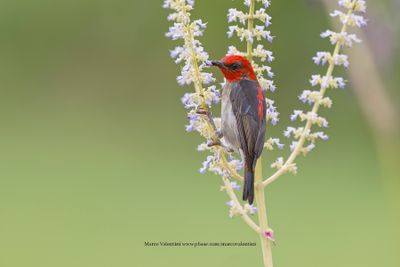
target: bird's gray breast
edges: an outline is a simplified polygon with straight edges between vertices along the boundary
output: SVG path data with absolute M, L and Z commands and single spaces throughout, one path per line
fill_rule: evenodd
M 239 136 L 237 127 L 236 118 L 233 112 L 232 108 L 232 104 L 230 98 L 230 94 L 232 89 L 232 85 L 227 82 L 222 91 L 221 112 L 221 121 L 222 133 L 225 140 L 230 147 L 238 151 L 240 147 Z

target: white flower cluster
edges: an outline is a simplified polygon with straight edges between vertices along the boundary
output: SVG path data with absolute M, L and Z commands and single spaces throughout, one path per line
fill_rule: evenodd
M 194 85 L 196 89 L 196 93 L 186 93 L 181 100 L 186 109 L 189 109 L 188 115 L 189 123 L 186 127 L 186 131 L 196 131 L 206 138 L 211 138 L 212 134 L 209 129 L 208 125 L 207 118 L 199 113 L 198 110 L 220 101 L 220 93 L 213 84 L 206 88 L 202 87 L 215 81 L 212 74 L 204 71 L 205 63 L 209 58 L 208 53 L 204 51 L 201 43 L 196 37 L 202 36 L 207 24 L 200 20 L 191 21 L 189 12 L 193 9 L 194 1 L 190 0 L 165 0 L 163 7 L 174 10 L 167 18 L 174 23 L 165 35 L 175 40 L 183 39 L 184 44 L 173 49 L 170 54 L 177 64 L 184 62 L 181 73 L 177 78 L 177 82 L 181 85 Z
M 318 91 L 304 90 L 300 96 L 299 95 L 299 99 L 304 103 L 309 103 L 307 104 L 311 105 L 316 102 L 317 102 L 322 106 L 327 108 L 331 108 L 332 104 L 332 100 L 328 97 L 324 97 L 321 93 L 322 92 Z
M 271 23 L 271 17 L 266 13 L 266 9 L 270 6 L 270 1 L 260 0 L 255 0 L 255 2 L 262 2 L 263 7 L 256 10 L 252 14 L 243 12 L 233 8 L 228 10 L 228 23 L 240 23 L 236 25 L 229 26 L 229 29 L 227 33 L 229 38 L 235 34 L 242 41 L 250 42 L 252 45 L 256 41 L 261 41 L 265 39 L 272 43 L 273 37 L 267 29 Z M 270 67 L 264 65 L 260 65 L 253 61 L 252 64 L 255 72 L 256 72 L 258 80 L 263 90 L 269 90 L 273 92 L 276 88 L 272 80 L 264 79 L 264 74 L 265 72 L 270 79 L 274 75 Z M 262 64 L 264 61 L 272 62 L 274 58 L 271 51 L 266 50 L 263 45 L 259 44 L 250 51 L 252 58 L 258 58 Z M 227 54 L 237 54 L 247 56 L 249 51 L 245 53 L 239 51 L 235 46 L 230 46 Z M 251 20 L 253 26 L 254 22 L 260 21 L 264 25 L 255 25 L 252 27 L 245 27 Z M 250 0 L 245 0 L 244 4 L 249 7 L 252 4 Z
M 325 65 L 326 63 L 331 64 L 337 65 L 338 66 L 343 65 L 346 69 L 349 65 L 348 57 L 347 55 L 335 54 L 334 56 L 329 52 L 317 52 L 317 55 L 314 57 L 313 58 L 315 64 L 320 65 Z
M 269 138 L 264 144 L 264 148 L 265 148 L 270 151 L 271 151 L 275 148 L 273 147 L 276 146 L 280 149 L 283 149 L 284 145 L 285 144 L 280 143 L 280 139 L 278 138 Z
M 272 79 L 274 75 L 270 66 L 265 65 L 265 62 L 271 63 L 274 59 L 272 52 L 264 48 L 263 44 L 258 44 L 253 47 L 254 41 L 261 41 L 265 39 L 272 43 L 273 39 L 270 31 L 267 30 L 271 23 L 271 17 L 266 13 L 266 9 L 270 6 L 270 1 L 264 0 L 245 0 L 244 3 L 249 9 L 248 13 L 232 8 L 228 10 L 228 23 L 240 23 L 237 25 L 229 26 L 228 37 L 232 37 L 236 33 L 237 37 L 242 41 L 245 41 L 251 44 L 251 51 L 242 52 L 234 46 L 230 46 L 228 50 L 228 54 L 241 55 L 247 57 L 251 55 L 253 68 L 256 74 L 261 87 L 265 91 L 269 90 L 269 91 L 273 92 L 277 89 Z M 267 109 L 266 114 L 267 120 L 271 122 L 272 125 L 276 125 L 279 120 L 279 113 L 276 108 L 273 100 L 266 98 Z M 251 6 L 256 4 L 261 1 L 262 6 L 258 9 Z M 272 150 L 273 148 L 271 143 L 266 143 L 265 147 Z M 262 23 L 264 25 L 254 25 L 257 21 Z M 257 58 L 260 63 L 259 65 L 253 60 Z M 278 148 L 282 149 L 283 145 L 279 144 Z M 265 78 L 266 75 L 269 79 Z M 249 25 L 253 25 L 250 28 Z
M 234 182 L 230 182 L 230 186 L 237 191 L 240 191 L 240 185 L 237 184 L 237 182 L 232 181 Z M 221 191 L 223 191 L 227 189 L 225 186 L 221 186 Z
M 257 207 L 255 207 L 246 203 L 243 208 L 242 206 L 236 204 L 235 201 L 231 200 L 225 203 L 228 205 L 230 209 L 229 212 L 229 217 L 232 218 L 235 216 L 239 216 L 244 214 L 248 214 L 253 215 L 257 213 Z
M 330 14 L 333 17 L 339 17 L 341 21 L 342 24 L 347 24 L 351 26 L 355 26 L 362 27 L 367 25 L 367 21 L 366 20 L 363 16 L 352 14 L 348 15 L 338 10 L 336 10 Z
M 323 131 L 311 132 L 311 126 L 316 125 L 324 128 L 328 127 L 328 121 L 317 114 L 319 107 L 323 107 L 330 108 L 332 105 L 332 101 L 329 97 L 325 97 L 326 90 L 330 88 L 334 89 L 339 88 L 344 88 L 347 82 L 341 77 L 336 77 L 332 76 L 332 71 L 335 66 L 342 66 L 346 68 L 349 66 L 348 56 L 340 53 L 340 48 L 346 47 L 350 47 L 355 43 L 361 42 L 355 34 L 350 34 L 346 32 L 347 28 L 354 26 L 361 27 L 366 25 L 366 20 L 359 14 L 366 12 L 366 4 L 364 0 L 339 0 L 339 6 L 347 10 L 344 11 L 336 10 L 330 14 L 333 17 L 338 17 L 343 25 L 341 32 L 326 31 L 321 34 L 321 38 L 329 38 L 331 43 L 336 48 L 334 53 L 326 52 L 318 52 L 313 59 L 314 63 L 318 65 L 329 65 L 329 69 L 326 75 L 312 75 L 310 81 L 311 87 L 318 87 L 318 90 L 304 90 L 299 97 L 300 101 L 313 106 L 312 111 L 308 112 L 300 110 L 295 110 L 290 118 L 293 121 L 307 122 L 305 127 L 288 127 L 284 132 L 284 136 L 295 139 L 290 146 L 291 150 L 295 153 L 301 153 L 306 154 L 315 148 L 315 143 L 317 139 L 326 140 L 329 138 Z M 283 159 L 279 158 L 272 166 L 279 169 L 283 167 Z
M 183 39 L 185 45 L 176 47 L 175 49 L 171 51 L 171 57 L 174 58 L 177 64 L 183 62 L 185 63 L 180 74 L 177 78 L 178 83 L 181 85 L 187 85 L 194 84 L 202 89 L 202 84 L 209 84 L 215 81 L 211 73 L 204 72 L 203 69 L 205 65 L 204 63 L 209 59 L 208 53 L 204 51 L 201 43 L 197 40 L 195 38 L 203 35 L 204 30 L 206 27 L 206 23 L 204 23 L 200 20 L 190 21 L 190 15 L 189 11 L 193 9 L 193 1 L 179 0 L 166 0 L 163 7 L 172 9 L 176 11 L 168 16 L 169 20 L 174 21 L 174 25 L 170 27 L 166 35 L 174 40 Z M 198 64 L 199 61 L 203 64 Z
M 169 29 L 166 35 L 174 40 L 183 40 L 183 45 L 177 47 L 171 51 L 171 57 L 175 60 L 176 64 L 184 63 L 181 73 L 177 78 L 177 82 L 181 85 L 194 85 L 196 91 L 193 93 L 187 93 L 181 98 L 181 102 L 188 111 L 188 115 L 189 122 L 186 126 L 186 131 L 190 132 L 195 131 L 208 140 L 215 140 L 217 133 L 221 127 L 221 123 L 220 118 L 212 118 L 209 112 L 212 105 L 220 102 L 220 92 L 215 85 L 211 85 L 215 80 L 212 74 L 204 71 L 209 55 L 203 49 L 201 42 L 195 38 L 202 36 L 207 24 L 200 20 L 190 21 L 190 11 L 193 10 L 194 0 L 165 0 L 163 7 L 174 11 L 168 16 L 168 20 L 175 22 Z M 228 177 L 232 176 L 231 171 L 239 172 L 243 165 L 241 161 L 236 159 L 229 155 L 229 160 L 223 161 L 221 155 L 222 151 L 220 146 L 210 146 L 207 142 L 198 145 L 198 151 L 208 151 L 212 153 L 207 157 L 200 169 L 200 173 L 204 173 L 208 170 L 222 176 Z M 266 53 L 265 58 L 272 56 Z M 208 85 L 205 89 L 204 85 Z
M 329 37 L 331 44 L 334 45 L 338 43 L 343 47 L 343 46 L 348 47 L 352 47 L 353 43 L 359 43 L 362 41 L 354 34 L 349 34 L 346 32 L 339 32 L 341 33 L 334 32 L 330 30 L 328 30 L 320 34 L 322 38 L 327 38 Z
M 242 169 L 243 165 L 242 161 L 234 158 L 230 156 L 230 160 L 227 162 L 227 167 L 224 163 L 221 159 L 221 155 L 220 155 L 219 151 L 212 151 L 216 154 L 207 156 L 206 160 L 202 163 L 202 167 L 199 169 L 200 173 L 204 174 L 207 170 L 221 176 L 228 177 L 232 176 L 229 172 L 229 170 L 233 170 L 237 172 L 238 172 Z M 210 150 L 209 146 L 208 145 L 203 143 L 199 147 L 198 151 L 204 151 L 202 148 L 209 150 Z M 226 167 L 230 168 L 228 170 Z
M 279 157 L 276 161 L 271 164 L 271 168 L 274 168 L 279 170 L 285 167 L 285 170 L 293 174 L 297 174 L 297 167 L 295 163 L 292 163 L 286 166 L 285 165 L 283 157 Z

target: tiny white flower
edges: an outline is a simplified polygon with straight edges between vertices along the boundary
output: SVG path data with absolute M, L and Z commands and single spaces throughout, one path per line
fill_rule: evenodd
M 315 144 L 313 143 L 309 144 L 307 147 L 303 148 L 303 151 L 302 151 L 305 156 L 307 154 L 315 148 Z
M 334 77 L 334 81 L 333 86 L 337 85 L 337 87 L 342 88 L 344 88 L 346 84 L 346 81 L 342 78 L 340 77 L 336 77 L 335 79 Z
M 261 0 L 261 1 L 265 8 L 268 8 L 269 7 L 271 3 L 270 4 L 270 0 Z
M 198 144 L 197 151 L 202 152 L 200 151 L 205 151 L 209 149 L 209 146 L 205 143 L 201 143 L 199 146 Z
M 235 216 L 241 215 L 242 211 L 241 213 L 241 207 L 236 205 L 235 203 L 229 203 L 234 201 L 230 201 L 228 202 L 227 203 L 227 204 L 230 208 L 229 213 L 229 217 L 232 218 Z
M 237 31 L 238 27 L 236 26 L 229 26 L 228 29 L 229 27 L 229 31 L 227 33 L 229 38 L 233 37 L 234 32 Z
M 227 54 L 230 55 L 234 55 L 241 54 L 241 52 L 234 46 L 230 46 L 229 45 Z M 244 55 L 243 52 L 242 54 Z
M 226 202 L 226 206 L 227 205 L 230 207 L 234 207 L 236 205 L 234 201 L 233 200 L 229 200 L 231 201 Z
M 287 127 L 287 128 L 284 132 L 284 136 L 288 138 L 294 133 L 296 129 L 293 127 Z
M 309 96 L 311 92 L 310 90 L 304 90 L 300 96 L 298 97 L 303 103 L 307 103 L 308 102 L 310 104 L 312 104 L 312 102 L 310 102 Z
M 328 30 L 320 34 L 322 38 L 328 38 L 329 36 L 331 44 L 334 45 L 339 42 L 341 46 L 345 46 L 350 47 L 354 44 L 352 43 L 359 43 L 362 41 L 354 34 L 348 34 L 347 32 L 339 33 L 334 32 L 330 30 Z
M 315 64 L 319 65 L 322 64 L 320 65 L 325 65 L 326 62 L 332 57 L 330 53 L 328 52 L 317 52 L 317 54 L 313 59 L 315 63 Z
M 319 75 L 312 75 L 312 77 L 310 81 L 310 84 L 313 86 L 315 86 L 321 83 L 321 76 Z
M 325 133 L 321 132 L 317 132 L 315 133 L 316 137 L 317 137 L 325 141 L 328 140 L 328 137 Z
M 210 73 L 203 72 L 200 74 L 201 76 L 200 78 L 203 84 L 209 84 L 215 81 L 215 78 L 212 77 L 214 76 Z
M 265 49 L 263 45 L 259 44 L 254 50 L 253 48 L 253 56 L 260 58 L 260 62 L 261 60 L 262 62 L 267 60 L 268 62 L 272 62 L 274 59 L 273 54 L 272 52 Z
M 184 25 L 181 23 L 175 23 L 173 24 L 175 25 L 170 27 L 168 32 L 165 35 L 168 37 L 172 38 L 174 40 L 181 39 L 179 38 L 184 38 L 185 33 L 184 29 Z
M 345 24 L 351 26 L 355 26 L 362 27 L 367 25 L 367 21 L 363 16 L 352 14 L 346 14 L 338 10 L 334 10 L 330 15 L 332 17 L 339 17 L 342 24 Z
M 266 99 L 267 108 L 266 115 L 268 121 L 271 121 L 272 125 L 276 125 L 279 120 L 279 112 L 277 112 L 276 108 L 274 105 L 274 101 L 270 99 Z
M 275 162 L 271 164 L 271 168 L 281 169 L 283 167 L 284 163 L 283 157 L 278 157 L 280 158 L 276 158 L 278 159 L 274 161 Z
M 291 121 L 295 121 L 302 113 L 303 115 L 303 111 L 301 110 L 294 110 L 294 112 L 291 116 L 291 118 L 290 116 Z
M 272 143 L 276 145 L 279 149 L 283 149 L 284 145 L 285 144 L 280 143 L 280 139 L 278 138 L 272 138 L 273 143 L 272 141 Z
M 270 138 L 264 143 L 264 147 L 268 150 L 272 151 L 274 149 L 274 145 L 278 147 L 278 149 L 282 149 L 284 148 L 284 144 L 280 143 L 280 139 L 278 138 Z
M 208 168 L 209 168 L 212 163 L 213 160 L 215 160 L 214 156 L 208 156 L 206 160 L 203 163 L 203 164 L 202 168 L 199 169 L 200 173 L 204 174 Z
M 240 190 L 240 185 L 239 185 L 235 182 L 230 182 L 230 184 L 232 187 L 234 189 L 238 191 Z
M 339 6 L 349 9 L 355 8 L 354 9 L 354 11 L 359 12 L 365 13 L 366 11 L 366 4 L 365 0 L 359 0 L 355 3 L 355 7 L 353 6 L 354 4 L 352 0 L 340 0 L 339 2 Z
M 322 99 L 321 98 L 320 103 L 321 105 L 327 108 L 331 108 L 332 106 L 332 100 L 328 97 L 326 97 Z
M 232 8 L 228 10 L 228 21 L 229 23 L 234 22 L 238 21 L 237 20 L 239 11 L 236 9 Z
M 265 26 L 263 26 L 257 25 L 254 30 L 253 33 L 254 35 L 257 39 L 259 41 L 262 39 L 260 38 L 266 39 L 270 42 L 274 41 L 273 40 L 273 36 L 272 38 L 271 33 L 272 32 L 265 30 Z
M 365 13 L 366 11 L 366 1 L 364 0 L 358 0 L 356 3 L 355 11 L 358 12 Z
M 335 56 L 333 60 L 334 60 L 335 65 L 339 65 L 337 66 L 343 65 L 346 69 L 349 65 L 348 56 L 346 55 L 341 55 L 339 54 Z
M 254 205 L 249 205 L 247 202 L 244 207 L 245 212 L 247 212 L 251 214 L 252 215 L 256 214 L 258 210 L 257 207 L 252 206 Z

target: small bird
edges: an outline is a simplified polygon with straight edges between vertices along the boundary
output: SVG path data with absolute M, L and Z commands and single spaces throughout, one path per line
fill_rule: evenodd
M 226 80 L 222 93 L 221 113 L 222 131 L 222 135 L 228 146 L 240 154 L 244 163 L 244 177 L 243 200 L 251 204 L 254 202 L 254 175 L 256 163 L 262 152 L 265 140 L 266 120 L 266 104 L 264 96 L 254 71 L 249 60 L 244 57 L 237 55 L 227 55 L 222 60 L 210 62 L 212 66 L 217 66 L 222 72 Z

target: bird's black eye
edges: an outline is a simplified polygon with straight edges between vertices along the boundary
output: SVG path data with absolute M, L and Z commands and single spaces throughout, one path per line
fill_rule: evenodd
M 228 66 L 229 69 L 234 71 L 239 69 L 243 66 L 242 65 L 240 62 L 236 62 L 231 64 Z

